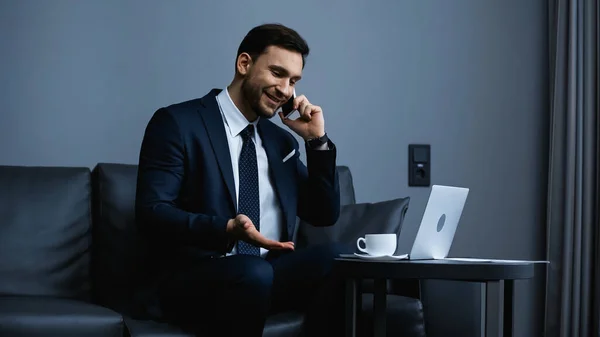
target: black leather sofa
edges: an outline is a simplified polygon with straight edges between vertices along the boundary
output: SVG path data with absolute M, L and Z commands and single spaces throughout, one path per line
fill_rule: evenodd
M 148 320 L 135 315 L 133 296 L 137 279 L 143 276 L 145 262 L 145 243 L 137 234 L 134 224 L 134 201 L 137 166 L 133 165 L 115 164 L 98 164 L 91 172 L 88 168 L 68 167 L 30 167 L 0 166 L 0 336 L 63 336 L 110 337 L 133 336 L 138 337 L 191 336 L 177 327 L 161 322 Z M 419 298 L 419 285 L 390 283 L 388 289 L 388 336 L 425 336 L 423 308 Z M 348 228 L 353 225 L 355 233 L 379 230 L 361 224 L 345 224 L 349 217 L 365 216 L 378 209 L 366 204 L 356 213 L 354 188 L 348 167 L 339 166 L 343 204 L 348 214 L 333 227 L 319 232 L 307 224 L 301 224 L 298 236 L 298 248 L 319 240 L 345 240 L 352 244 L 356 239 Z M 303 315 L 297 311 L 270 316 L 263 336 L 302 336 Z M 362 336 L 370 336 L 372 298 L 369 279 L 362 283 L 362 309 L 359 315 L 359 330 Z M 391 223 L 399 231 L 408 203 L 407 199 L 397 201 Z

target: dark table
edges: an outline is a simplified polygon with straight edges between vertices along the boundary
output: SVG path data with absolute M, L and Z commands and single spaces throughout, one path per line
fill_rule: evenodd
M 366 260 L 351 258 L 337 258 L 335 262 L 336 272 L 345 277 L 347 286 L 347 337 L 356 337 L 357 287 L 357 281 L 361 279 L 374 279 L 374 300 L 373 304 L 374 330 L 374 337 L 384 337 L 386 333 L 386 280 L 417 279 L 435 279 L 477 282 L 485 284 L 485 293 L 481 300 L 485 303 L 485 311 L 482 315 L 482 334 L 487 337 L 512 336 L 513 328 L 514 280 L 532 278 L 534 274 L 534 263 L 526 261 L 512 262 L 471 262 L 451 260 L 419 260 L 411 261 L 407 260 L 385 261 Z

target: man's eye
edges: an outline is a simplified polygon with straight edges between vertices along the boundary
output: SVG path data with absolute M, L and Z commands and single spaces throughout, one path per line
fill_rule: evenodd
M 281 77 L 281 76 L 278 72 L 274 71 L 272 71 L 272 74 L 277 77 Z

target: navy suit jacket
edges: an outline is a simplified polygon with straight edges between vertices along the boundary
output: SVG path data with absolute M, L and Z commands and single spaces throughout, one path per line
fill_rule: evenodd
M 136 218 L 139 230 L 150 239 L 151 251 L 167 266 L 176 263 L 189 263 L 198 258 L 220 256 L 231 251 L 235 242 L 225 233 L 228 220 L 236 216 L 234 179 L 224 124 L 216 98 L 221 89 L 213 89 L 205 97 L 172 105 L 156 111 L 149 122 L 145 131 L 139 159 L 136 204 Z M 268 157 L 269 169 L 284 218 L 284 239 L 291 240 L 294 233 L 297 216 L 315 226 L 330 226 L 337 221 L 340 210 L 340 196 L 336 164 L 336 147 L 329 141 L 330 150 L 319 151 L 306 148 L 307 158 L 306 167 L 299 158 L 299 144 L 290 133 L 267 119 L 261 118 L 257 127 Z M 295 155 L 284 163 L 283 158 L 295 149 Z

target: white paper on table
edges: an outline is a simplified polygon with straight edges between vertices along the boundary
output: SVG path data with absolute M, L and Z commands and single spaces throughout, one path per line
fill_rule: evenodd
M 495 259 L 491 259 L 471 258 L 445 258 L 445 260 L 459 261 L 468 262 L 477 262 L 498 263 L 541 263 L 548 264 L 549 262 L 550 261 L 538 260 L 515 260 Z

